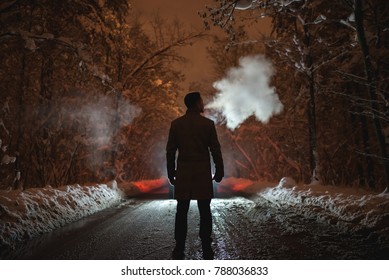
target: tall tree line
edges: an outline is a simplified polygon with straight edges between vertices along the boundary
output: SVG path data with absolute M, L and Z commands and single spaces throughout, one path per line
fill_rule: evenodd
M 234 9 L 239 1 L 219 0 L 215 6 L 209 8 L 202 16 L 214 24 L 223 28 L 230 34 L 228 45 L 236 48 L 244 43 L 249 44 L 265 44 L 265 54 L 271 59 L 277 70 L 273 81 L 285 107 L 284 113 L 275 119 L 267 126 L 246 123 L 234 134 L 262 138 L 261 144 L 254 142 L 257 147 L 250 155 L 257 163 L 257 168 L 267 170 L 273 177 L 289 175 L 307 182 L 316 182 L 355 185 L 366 185 L 380 189 L 389 185 L 388 134 L 388 59 L 389 55 L 388 2 L 383 0 L 347 1 L 298 0 L 286 1 L 271 0 L 265 1 L 252 1 L 252 8 L 244 11 Z M 261 23 L 260 18 L 267 16 L 272 18 L 272 35 L 269 39 L 258 36 L 255 40 L 240 36 L 240 25 L 250 23 L 254 25 Z M 263 150 L 275 149 L 273 159 L 263 158 Z M 245 130 L 251 130 L 255 127 L 256 132 L 244 133 Z M 248 139 L 242 146 L 252 142 Z M 280 168 L 280 164 L 289 168 Z
M 161 167 L 154 164 L 154 157 L 161 158 L 155 151 L 161 145 L 170 120 L 180 113 L 176 102 L 178 88 L 177 84 L 182 78 L 181 74 L 171 70 L 170 64 L 178 59 L 173 48 L 185 44 L 199 35 L 186 33 L 176 26 L 169 29 L 169 37 L 152 37 L 146 34 L 136 14 L 132 12 L 129 2 L 125 0 L 105 1 L 84 0 L 64 1 L 36 0 L 4 1 L 0 6 L 0 103 L 2 109 L 0 115 L 0 141 L 1 145 L 0 188 L 20 188 L 50 185 L 57 186 L 66 184 L 108 180 L 133 180 L 160 175 Z

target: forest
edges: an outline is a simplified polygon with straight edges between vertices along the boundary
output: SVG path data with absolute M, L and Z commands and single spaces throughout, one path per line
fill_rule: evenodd
M 0 159 L 0 189 L 9 189 L 51 186 L 56 187 L 73 183 L 102 182 L 115 179 L 119 182 L 157 178 L 165 175 L 165 146 L 170 122 L 185 111 L 180 105 L 182 73 L 173 69 L 172 64 L 185 59 L 176 52 L 180 46 L 196 43 L 207 31 L 196 33 L 184 30 L 179 23 L 169 23 L 157 17 L 153 25 L 154 37 L 146 32 L 138 15 L 132 9 L 130 0 L 71 0 L 61 1 L 39 0 L 7 0 L 0 3 Z M 209 102 L 216 93 L 211 83 L 225 76 L 227 69 L 238 65 L 240 57 L 263 53 L 275 68 L 272 83 L 283 105 L 283 111 L 265 124 L 251 117 L 234 130 L 229 130 L 222 118 L 217 127 L 225 162 L 226 176 L 259 180 L 277 181 L 284 176 L 289 176 L 300 182 L 365 187 L 382 190 L 389 186 L 389 6 L 387 0 L 343 0 L 335 1 L 313 0 L 256 0 L 250 1 L 214 0 L 203 11 L 192 11 L 204 19 L 204 29 L 222 29 L 225 35 L 214 37 L 208 54 L 216 76 L 191 85 L 189 89 L 201 91 Z M 243 27 L 259 25 L 264 16 L 272 19 L 272 35 L 248 34 Z

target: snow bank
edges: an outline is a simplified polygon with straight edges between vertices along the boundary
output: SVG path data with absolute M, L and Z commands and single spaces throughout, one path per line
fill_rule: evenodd
M 355 232 L 367 229 L 371 232 L 379 232 L 389 236 L 389 194 L 379 194 L 364 190 L 359 189 L 317 185 L 313 186 L 298 186 L 291 180 L 284 177 L 276 187 L 266 189 L 258 192 L 257 205 L 264 202 L 268 202 L 277 207 L 286 208 L 307 218 L 339 226 L 348 232 Z
M 255 194 L 256 193 L 262 189 L 266 189 L 270 186 L 275 186 L 276 184 L 268 182 L 255 182 L 248 179 L 243 178 L 227 177 L 229 178 L 224 178 L 221 182 L 217 184 L 217 189 L 218 193 L 222 193 L 239 194 L 245 193 L 249 195 Z
M 122 199 L 122 194 L 117 185 L 116 180 L 108 184 L 99 184 L 91 186 L 70 185 L 57 188 L 53 188 L 49 186 L 44 188 L 34 188 L 23 191 L 18 190 L 8 191 L 0 191 L 0 248 L 5 247 L 13 247 L 16 243 L 55 229 L 118 203 Z
M 225 178 L 218 186 L 218 192 L 223 192 L 235 194 L 247 193 L 254 201 L 247 214 L 259 219 L 266 214 L 260 211 L 266 211 L 265 206 L 275 207 L 302 215 L 307 218 L 338 226 L 349 232 L 356 232 L 368 229 L 369 233 L 374 232 L 389 239 L 389 194 L 379 194 L 360 189 L 329 186 L 298 186 L 291 178 L 283 178 L 278 185 L 266 182 L 255 182 L 240 178 Z M 159 192 L 168 188 L 168 182 L 165 177 L 160 179 L 126 183 L 119 186 L 115 181 L 109 184 L 98 184 L 91 186 L 70 185 L 54 189 L 50 187 L 29 189 L 24 191 L 0 191 L 0 248 L 12 248 L 17 243 L 64 226 L 81 218 L 119 203 L 122 197 L 132 197 L 143 192 Z

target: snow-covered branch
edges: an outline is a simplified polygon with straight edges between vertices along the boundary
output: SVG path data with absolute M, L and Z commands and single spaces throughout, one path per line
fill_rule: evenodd
M 176 47 L 183 46 L 190 43 L 192 40 L 206 36 L 204 32 L 199 32 L 201 33 L 190 34 L 173 42 L 168 45 L 161 48 L 151 54 L 135 67 L 127 77 L 124 83 L 125 84 L 127 84 L 130 79 L 132 78 L 150 62 L 155 58 L 163 54 Z

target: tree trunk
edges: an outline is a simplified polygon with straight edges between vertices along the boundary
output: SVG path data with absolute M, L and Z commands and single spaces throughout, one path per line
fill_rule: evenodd
M 314 79 L 312 74 L 309 80 L 309 93 L 308 112 L 308 116 L 309 138 L 310 160 L 310 165 L 312 177 L 312 182 L 316 181 L 320 181 L 320 177 L 317 147 L 317 140 L 316 117 L 316 101 L 315 92 Z
M 304 62 L 309 72 L 307 73 L 309 85 L 308 86 L 309 95 L 308 106 L 308 118 L 309 140 L 309 145 L 310 165 L 312 177 L 311 180 L 313 182 L 317 181 L 320 182 L 321 180 L 320 172 L 319 159 L 317 148 L 317 138 L 316 115 L 316 92 L 314 76 L 313 69 L 313 60 L 310 49 L 311 48 L 310 41 L 310 34 L 307 25 L 304 25 L 304 43 L 305 51 Z
M 24 104 L 24 93 L 26 85 L 26 79 L 25 75 L 26 67 L 26 56 L 23 52 L 21 59 L 20 83 L 18 103 L 17 120 L 17 135 L 15 149 L 16 153 L 15 170 L 15 179 L 13 183 L 13 188 L 17 188 L 23 185 L 23 183 L 20 176 L 22 167 L 21 166 L 21 162 L 22 160 L 20 150 L 22 139 L 23 131 L 22 126 L 23 126 Z
M 389 162 L 388 153 L 386 147 L 385 139 L 380 121 L 377 115 L 379 108 L 377 102 L 377 84 L 375 75 L 373 67 L 369 48 L 365 34 L 363 19 L 363 0 L 354 0 L 354 10 L 356 26 L 356 30 L 359 43 L 362 52 L 365 69 L 365 73 L 367 82 L 367 86 L 370 100 L 370 104 L 374 127 L 379 147 L 381 155 L 380 155 L 382 163 L 384 167 L 385 176 L 387 187 L 389 184 Z M 385 191 L 387 192 L 389 191 L 388 186 Z
M 117 180 L 121 170 L 117 170 L 118 140 L 120 128 L 121 119 L 120 110 L 121 103 L 123 102 L 122 86 L 121 86 L 123 78 L 123 59 L 120 51 L 118 51 L 117 58 L 117 84 L 119 85 L 120 91 L 115 89 L 114 91 L 115 99 L 115 108 L 116 113 L 113 122 L 112 146 L 111 153 L 111 161 L 113 173 L 112 175 L 113 179 Z
M 361 106 L 356 106 L 356 110 L 357 116 L 353 113 L 351 113 L 351 119 L 352 127 L 357 127 L 360 132 L 355 135 L 354 142 L 357 147 L 362 147 L 364 154 L 371 155 L 371 148 L 370 141 L 367 118 L 362 112 Z M 374 162 L 370 156 L 366 158 L 361 154 L 359 152 L 357 167 L 358 172 L 359 176 L 359 181 L 363 180 L 368 186 L 372 188 L 375 186 L 374 167 Z M 360 142 L 360 138 L 362 138 L 362 145 Z M 367 163 L 362 166 L 363 161 Z M 364 165 L 366 168 L 365 170 Z

